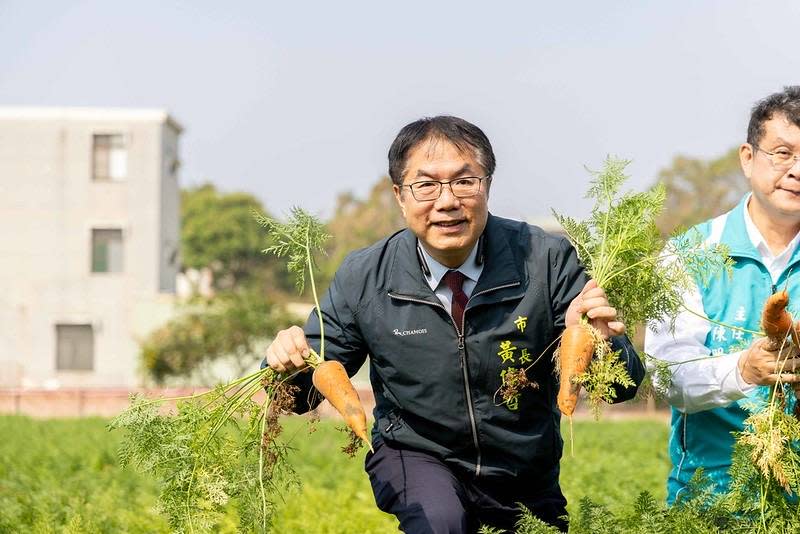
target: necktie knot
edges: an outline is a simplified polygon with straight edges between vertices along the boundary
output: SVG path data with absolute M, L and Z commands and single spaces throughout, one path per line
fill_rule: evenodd
M 463 283 L 467 277 L 464 274 L 457 270 L 448 270 L 445 274 L 443 279 L 445 283 L 448 287 L 454 294 L 463 292 Z
M 452 293 L 451 306 L 451 315 L 460 333 L 463 331 L 463 317 L 465 308 L 468 298 L 463 289 L 463 284 L 466 278 L 464 274 L 456 270 L 449 270 L 444 276 L 443 280 Z

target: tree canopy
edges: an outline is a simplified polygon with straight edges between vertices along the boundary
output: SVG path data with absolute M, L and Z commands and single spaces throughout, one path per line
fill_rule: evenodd
M 181 190 L 181 253 L 184 267 L 201 269 L 208 266 L 213 270 L 217 284 L 230 286 L 252 276 L 254 272 L 273 262 L 259 251 L 268 246 L 265 236 L 253 218 L 253 211 L 264 213 L 263 204 L 252 194 L 242 192 L 222 193 L 209 183 L 198 187 Z
M 736 204 L 743 194 L 749 190 L 749 184 L 740 167 L 737 148 L 733 148 L 721 156 L 708 160 L 679 155 L 674 158 L 670 166 L 660 171 L 658 178 L 666 188 L 666 199 L 664 211 L 658 222 L 660 231 L 666 235 L 679 228 L 686 228 L 727 211 Z
M 196 299 L 185 306 L 180 314 L 150 334 L 141 344 L 141 353 L 144 367 L 150 377 L 161 383 L 171 377 L 191 376 L 214 361 L 225 359 L 234 367 L 237 374 L 242 375 L 261 355 L 264 340 L 273 337 L 277 331 L 290 325 L 291 319 L 282 307 L 259 291 L 224 291 L 211 299 Z M 215 377 L 202 377 L 196 377 L 206 383 L 213 383 Z
M 330 280 L 346 255 L 354 250 L 365 247 L 405 227 L 405 222 L 394 196 L 390 179 L 384 176 L 375 183 L 366 198 L 360 199 L 349 192 L 341 193 L 338 197 L 333 217 L 327 224 L 328 232 L 333 236 L 327 250 L 328 255 L 321 264 L 323 278 Z

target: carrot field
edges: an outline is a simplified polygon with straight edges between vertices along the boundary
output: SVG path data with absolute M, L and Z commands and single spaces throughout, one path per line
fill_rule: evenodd
M 9 416 L 0 418 L 0 532 L 109 532 L 169 532 L 168 526 L 155 509 L 157 486 L 146 475 L 119 467 L 116 450 L 119 436 L 105 431 L 106 419 L 37 420 Z M 315 432 L 309 434 L 304 418 L 288 418 L 284 435 L 294 447 L 294 467 L 303 485 L 289 492 L 276 511 L 272 531 L 283 533 L 397 533 L 395 519 L 376 510 L 367 478 L 363 471 L 363 451 L 353 460 L 338 452 L 346 437 L 329 421 L 319 422 Z M 574 428 L 575 457 L 571 457 L 567 445 L 562 463 L 562 484 L 572 509 L 583 495 L 611 508 L 628 506 L 641 491 L 648 490 L 658 499 L 664 499 L 668 461 L 666 455 L 667 426 L 664 421 L 576 421 Z M 220 532 L 236 532 L 236 517 L 231 513 L 229 525 Z

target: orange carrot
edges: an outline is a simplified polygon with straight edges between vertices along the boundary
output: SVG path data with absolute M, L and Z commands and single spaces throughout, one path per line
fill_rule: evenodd
M 594 338 L 589 326 L 584 324 L 568 326 L 562 336 L 559 352 L 560 368 L 560 386 L 557 401 L 560 411 L 567 416 L 571 416 L 577 404 L 580 384 L 573 383 L 573 378 L 587 370 L 594 352 Z
M 788 292 L 784 290 L 773 294 L 767 300 L 763 308 L 761 324 L 762 328 L 770 340 L 771 350 L 778 350 L 784 342 L 788 333 L 793 330 L 793 324 L 791 316 L 786 310 L 789 300 Z
M 340 362 L 333 360 L 326 360 L 315 369 L 312 376 L 312 382 L 317 389 L 334 407 L 341 414 L 349 428 L 372 449 L 367 433 L 366 416 L 359 397 L 348 376 L 344 367 Z
M 770 341 L 766 348 L 775 351 L 780 349 L 785 343 L 786 335 L 790 334 L 796 346 L 800 346 L 800 321 L 793 324 L 791 316 L 786 310 L 789 300 L 788 292 L 784 290 L 771 295 L 766 301 L 762 314 L 762 328 Z M 794 415 L 800 420 L 800 390 L 796 384 L 793 390 L 797 401 L 794 408 Z

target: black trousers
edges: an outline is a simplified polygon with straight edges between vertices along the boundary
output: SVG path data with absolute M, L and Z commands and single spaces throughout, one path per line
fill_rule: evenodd
M 557 483 L 549 488 L 532 491 L 530 487 L 535 485 L 522 480 L 508 480 L 490 483 L 459 475 L 438 458 L 426 453 L 395 448 L 384 442 L 378 442 L 374 453 L 367 453 L 365 464 L 378 508 L 397 517 L 400 522 L 400 529 L 407 534 L 460 534 L 475 533 L 483 524 L 513 532 L 520 515 L 519 503 L 525 506 L 537 517 L 566 533 L 566 501 Z

